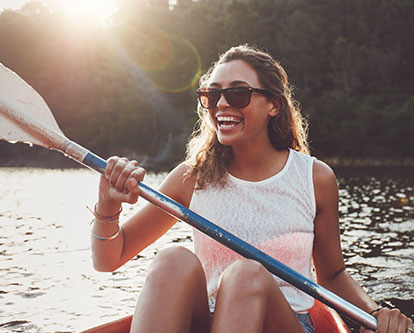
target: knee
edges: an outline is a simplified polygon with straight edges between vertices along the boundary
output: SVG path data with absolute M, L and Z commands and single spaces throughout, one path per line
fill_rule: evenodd
M 223 274 L 220 283 L 220 287 L 233 290 L 238 293 L 258 294 L 265 293 L 271 288 L 277 286 L 272 276 L 263 265 L 256 261 L 248 259 L 240 259 L 228 267 Z
M 195 254 L 189 250 L 183 247 L 176 246 L 164 249 L 157 253 L 150 267 L 148 274 L 147 279 L 168 279 L 169 282 L 173 279 L 187 280 L 190 278 L 200 276 L 200 273 L 204 275 L 201 263 Z

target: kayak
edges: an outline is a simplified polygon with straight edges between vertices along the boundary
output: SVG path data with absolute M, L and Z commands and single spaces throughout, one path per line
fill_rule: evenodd
M 315 300 L 315 304 L 309 311 L 311 315 L 314 322 L 315 328 L 315 333 L 349 333 L 350 331 L 336 311 L 333 310 L 320 302 Z M 132 320 L 132 315 L 126 317 L 95 327 L 87 330 L 82 333 L 129 333 L 130 327 Z
M 325 333 L 323 332 L 332 333 L 346 333 L 351 332 L 347 326 L 337 312 L 319 301 L 315 300 L 315 304 L 309 311 L 314 323 L 315 327 L 315 333 Z
M 128 316 L 102 325 L 86 330 L 81 333 L 129 333 L 132 320 L 132 315 Z

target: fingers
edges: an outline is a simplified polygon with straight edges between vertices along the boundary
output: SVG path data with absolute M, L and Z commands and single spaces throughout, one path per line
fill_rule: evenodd
M 145 175 L 145 171 L 143 168 L 139 167 L 133 170 L 126 181 L 126 185 L 127 191 L 128 192 L 136 194 L 139 193 L 138 182 L 143 180 Z
M 414 333 L 414 325 L 413 320 L 412 320 L 408 318 L 407 317 L 408 321 L 406 332 L 409 333 Z
M 134 161 L 129 161 L 125 158 L 121 158 L 119 161 L 114 167 L 109 179 L 111 185 L 115 187 L 118 191 L 122 192 L 122 190 L 125 194 L 129 192 L 128 191 L 125 185 L 126 180 L 128 179 L 130 175 L 134 170 L 134 169 L 138 167 L 138 162 Z
M 412 320 L 407 317 L 398 309 L 393 309 L 383 308 L 374 315 L 377 319 L 378 325 L 377 332 L 387 332 L 406 333 L 411 332 L 410 330 L 413 324 Z
M 402 333 L 406 333 L 408 328 L 408 321 L 409 319 L 402 314 L 398 309 L 394 309 L 390 311 L 389 329 L 395 329 L 395 332 Z
M 136 203 L 140 191 L 138 186 L 138 182 L 143 180 L 145 174 L 145 170 L 139 166 L 138 162 L 134 160 L 129 161 L 127 158 L 120 158 L 116 156 L 107 159 L 107 166 L 105 170 L 105 178 L 110 185 L 108 192 L 111 198 L 114 200 L 132 203 Z
M 406 333 L 414 333 L 414 329 L 413 322 L 411 319 L 406 317 L 405 325 L 401 325 L 401 332 Z
M 128 170 L 123 170 L 128 166 L 129 162 L 127 158 L 121 158 L 114 156 L 109 159 L 107 163 L 107 167 L 105 171 L 105 176 L 111 185 L 119 190 L 123 190 L 123 185 L 124 179 L 128 174 L 126 174 L 132 166 L 130 164 Z
M 395 332 L 399 332 L 401 331 L 400 328 L 402 328 L 402 325 L 400 325 L 400 316 L 401 314 L 399 310 L 397 309 L 391 309 L 393 310 L 389 310 L 388 321 L 388 330 L 391 330 L 391 332 L 393 328 Z M 405 327 L 407 325 L 404 325 L 404 329 Z

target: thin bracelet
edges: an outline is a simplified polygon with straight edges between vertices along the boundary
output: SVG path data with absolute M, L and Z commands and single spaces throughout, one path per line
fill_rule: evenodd
M 115 214 L 111 216 L 104 216 L 98 213 L 96 208 L 97 206 L 97 202 L 94 207 L 94 212 L 93 212 L 96 218 L 106 220 L 111 220 L 117 217 L 121 214 L 122 210 L 122 205 L 119 210 L 116 214 Z
M 95 218 L 98 222 L 105 223 L 119 223 L 119 217 L 122 211 L 122 205 L 119 211 L 115 214 L 111 216 L 105 216 L 98 214 L 96 208 L 97 204 L 95 204 L 93 212 L 87 205 L 86 207 L 95 217 Z
M 371 315 L 373 315 L 377 312 L 383 309 L 383 307 L 380 307 L 376 308 L 377 309 L 371 311 L 371 312 L 368 313 Z
M 97 239 L 102 241 L 106 241 L 115 239 L 122 231 L 122 228 L 121 228 L 118 223 L 118 229 L 113 235 L 107 236 L 100 236 L 93 232 L 92 230 L 92 226 L 93 222 L 95 222 L 96 219 L 92 219 L 91 224 L 91 229 L 90 231 L 92 236 Z

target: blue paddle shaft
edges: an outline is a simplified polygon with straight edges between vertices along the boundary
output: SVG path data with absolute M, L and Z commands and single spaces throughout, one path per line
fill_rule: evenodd
M 174 217 L 185 222 L 234 251 L 247 258 L 257 260 L 273 274 L 318 300 L 361 324 L 366 328 L 375 330 L 377 327 L 377 322 L 376 318 L 362 310 L 352 304 L 311 280 L 306 278 L 292 269 L 218 226 L 159 192 L 152 189 L 141 182 L 138 183 L 143 198 Z M 89 151 L 82 163 L 90 168 L 103 174 L 106 167 L 106 161 Z

